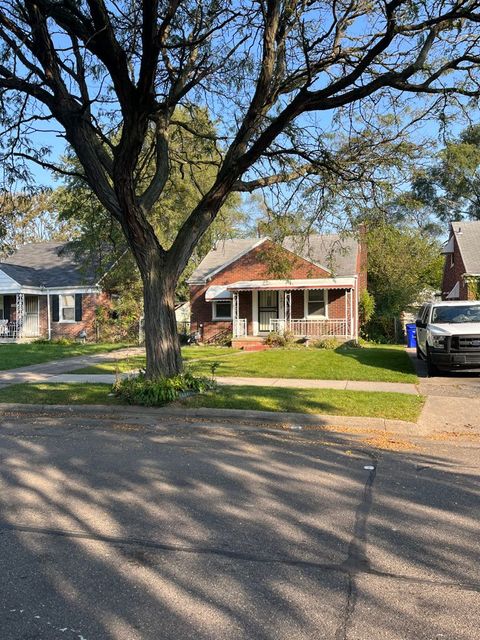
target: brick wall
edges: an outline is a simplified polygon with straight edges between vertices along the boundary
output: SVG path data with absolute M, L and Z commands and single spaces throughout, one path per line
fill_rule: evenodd
M 267 241 L 218 273 L 206 284 L 190 286 L 191 306 L 191 332 L 201 332 L 202 340 L 210 340 L 224 332 L 230 332 L 232 328 L 232 323 L 228 321 L 212 321 L 212 303 L 205 300 L 205 293 L 210 286 L 227 285 L 239 281 L 261 280 L 274 278 L 268 271 L 268 267 L 260 258 L 271 243 Z M 330 277 L 329 273 L 290 252 L 285 251 L 285 255 L 293 262 L 289 277 L 293 279 L 304 279 Z M 329 317 L 333 319 L 340 319 L 345 317 L 345 290 L 329 290 L 328 294 L 329 304 Z M 249 335 L 253 334 L 252 311 L 252 292 L 239 292 L 239 317 L 247 319 L 248 326 L 247 330 Z M 299 319 L 304 317 L 304 291 L 292 291 L 292 318 Z
M 463 278 L 463 274 L 465 273 L 465 268 L 461 254 L 458 245 L 457 241 L 454 237 L 454 252 L 451 254 L 446 254 L 444 265 L 442 285 L 442 299 L 445 299 L 458 281 L 460 284 L 460 291 L 459 300 L 465 300 L 469 299 L 468 287 Z M 453 264 L 451 258 L 453 254 Z
M 95 312 L 98 305 L 110 305 L 110 297 L 104 292 L 97 294 L 82 294 L 82 320 L 77 322 L 68 323 L 51 321 L 51 339 L 60 338 L 76 339 L 81 331 L 86 331 L 88 341 L 92 341 L 96 339 L 95 330 Z M 39 314 L 39 320 L 40 332 L 43 337 L 48 337 L 47 295 L 44 296 L 40 296 Z

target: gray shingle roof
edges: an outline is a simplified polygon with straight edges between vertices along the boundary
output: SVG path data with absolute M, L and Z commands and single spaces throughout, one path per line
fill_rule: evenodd
M 358 243 L 354 238 L 334 234 L 330 235 L 311 235 L 307 238 L 299 239 L 290 236 L 284 240 L 283 245 L 286 249 L 313 263 L 326 269 L 331 272 L 333 276 L 350 276 L 356 274 Z M 192 274 L 189 280 L 192 282 L 205 280 L 214 272 L 223 266 L 233 262 L 262 242 L 266 238 L 247 238 L 226 240 L 218 243 L 216 248 L 209 252 Z
M 82 265 L 72 251 L 68 249 L 68 243 L 55 242 L 51 241 L 24 245 L 20 247 L 11 255 L 0 263 L 0 270 L 5 273 L 23 286 L 67 287 L 82 286 L 92 286 L 96 280 L 94 273 L 88 266 Z
M 452 223 L 452 229 L 459 246 L 464 263 L 466 274 L 480 274 L 480 221 L 476 221 L 466 222 L 462 221 Z

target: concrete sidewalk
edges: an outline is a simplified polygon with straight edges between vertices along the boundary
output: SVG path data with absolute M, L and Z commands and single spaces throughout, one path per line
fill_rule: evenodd
M 144 353 L 144 349 L 136 347 L 129 347 L 114 351 L 102 353 L 59 359 L 42 363 L 29 365 L 9 370 L 0 371 L 0 388 L 15 384 L 26 383 L 45 382 L 53 376 L 66 373 L 74 369 L 97 364 L 107 361 L 124 359 L 140 353 Z
M 413 395 L 418 395 L 418 389 L 414 384 L 402 383 L 392 383 L 365 381 L 331 380 L 294 379 L 282 378 L 258 378 L 236 377 L 220 377 L 216 378 L 219 385 L 266 387 L 305 389 L 331 389 L 355 391 L 387 392 L 402 393 Z M 56 383 L 86 383 L 113 384 L 116 378 L 115 374 L 67 374 L 41 376 L 37 374 L 34 379 L 24 381 Z M 121 373 L 119 377 L 126 377 L 138 372 Z

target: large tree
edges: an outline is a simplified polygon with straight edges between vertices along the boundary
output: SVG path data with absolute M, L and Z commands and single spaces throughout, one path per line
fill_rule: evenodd
M 176 374 L 182 365 L 174 318 L 174 293 L 177 282 L 196 247 L 232 190 L 247 192 L 318 173 L 342 171 L 333 140 L 324 132 L 345 116 L 355 129 L 355 115 L 367 119 L 376 111 L 402 112 L 402 95 L 434 96 L 424 109 L 433 109 L 437 95 L 444 102 L 450 96 L 476 97 L 478 92 L 480 2 L 475 0 L 396 0 L 372 2 L 368 0 L 253 0 L 247 1 L 139 0 L 0 0 L 0 84 L 5 166 L 10 160 L 31 159 L 55 169 L 32 133 L 36 123 L 48 130 L 54 120 L 81 163 L 80 175 L 106 209 L 119 222 L 138 265 L 143 280 L 148 376 Z M 161 244 L 148 215 L 164 190 L 170 171 L 169 136 L 179 104 L 187 109 L 198 103 L 222 117 L 219 133 L 192 130 L 193 134 L 208 139 L 214 136 L 217 149 L 214 181 L 189 213 L 170 245 Z M 145 153 L 151 153 L 156 169 L 145 184 Z M 112 131 L 120 132 L 113 144 Z

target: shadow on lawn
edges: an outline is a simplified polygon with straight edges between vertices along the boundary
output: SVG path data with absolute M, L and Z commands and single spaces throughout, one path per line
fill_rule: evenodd
M 415 369 L 408 355 L 404 349 L 399 349 L 384 347 L 379 347 L 357 348 L 340 346 L 334 351 L 341 355 L 354 360 L 364 366 L 368 366 L 406 374 L 416 374 Z
M 473 510 L 480 497 L 475 473 L 463 475 L 460 485 L 455 470 L 442 459 L 420 454 L 399 455 L 394 477 L 375 482 L 374 503 L 383 505 L 369 528 L 366 487 L 371 476 L 364 466 L 372 463 L 372 452 L 352 450 L 352 442 L 334 434 L 236 431 L 168 425 L 145 429 L 122 423 L 96 429 L 84 420 L 69 419 L 41 419 L 33 426 L 2 420 L 0 555 L 3 585 L 0 637 L 5 640 L 21 637 L 58 637 L 59 630 L 68 629 L 61 638 L 143 639 L 332 638 L 345 624 L 347 593 L 355 588 L 355 575 L 396 571 L 391 564 L 408 574 L 413 560 L 427 577 L 454 583 L 469 583 L 477 560 L 478 521 Z M 398 625 L 397 604 L 368 593 L 367 606 L 383 608 L 375 637 L 387 637 Z M 402 613 L 402 629 L 415 628 L 425 614 L 420 607 Z M 451 637 L 441 615 L 429 631 Z M 357 554 L 368 535 L 365 562 Z M 388 462 L 388 454 L 379 463 L 379 475 Z M 443 543 L 430 544 L 442 531 Z M 398 590 L 405 589 L 405 582 L 397 581 Z

